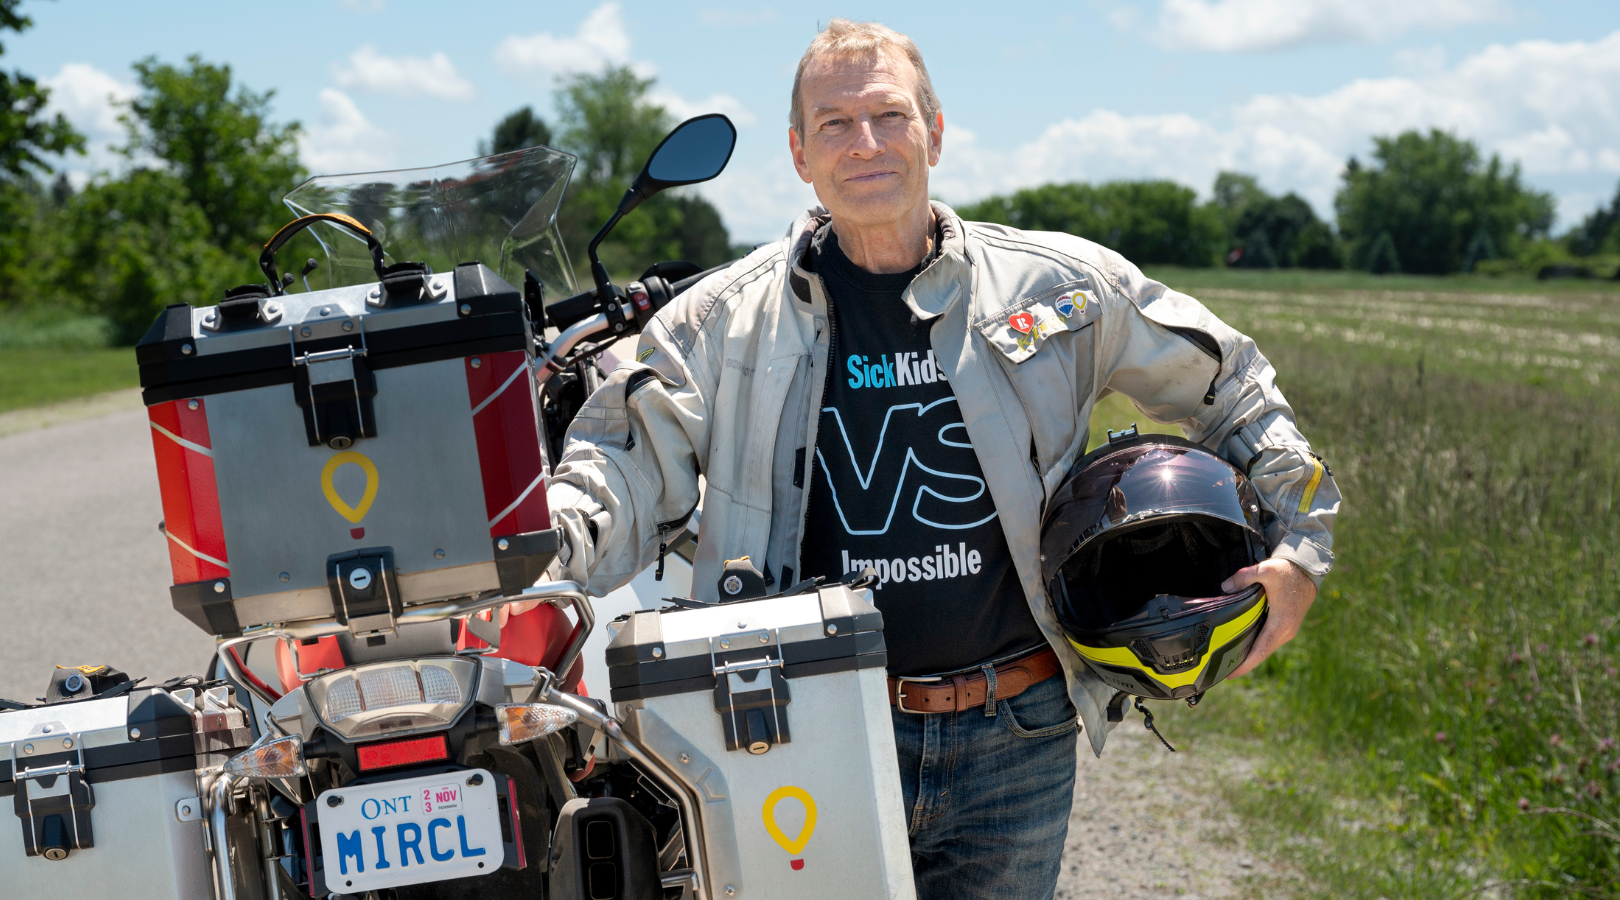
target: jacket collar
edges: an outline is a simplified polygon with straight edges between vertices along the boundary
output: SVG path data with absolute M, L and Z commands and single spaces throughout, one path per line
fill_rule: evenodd
M 961 295 L 971 277 L 964 224 L 958 215 L 944 203 L 931 200 L 931 207 L 939 224 L 941 244 L 934 260 L 916 279 L 906 293 L 907 302 L 922 321 L 932 319 L 944 313 Z M 830 220 L 830 215 L 822 206 L 815 206 L 798 216 L 786 235 L 790 268 L 790 285 L 795 296 L 802 302 L 812 303 L 809 285 L 812 269 L 807 265 L 811 240 L 816 231 Z

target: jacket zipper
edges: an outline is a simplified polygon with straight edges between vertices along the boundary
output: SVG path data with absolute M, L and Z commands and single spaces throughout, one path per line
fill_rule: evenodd
M 816 438 L 806 449 L 807 455 L 805 470 L 804 494 L 799 535 L 799 548 L 794 549 L 794 557 L 798 566 L 797 573 L 802 577 L 802 545 L 805 538 L 816 466 L 814 442 L 819 441 L 819 428 Z M 827 353 L 821 402 L 825 403 L 830 391 L 837 340 L 836 317 L 831 296 L 824 289 L 823 293 L 826 297 L 829 341 Z M 818 408 L 811 411 L 818 420 L 821 412 Z
M 696 510 L 698 504 L 694 504 L 693 508 L 684 515 L 675 520 L 659 523 L 657 527 L 660 541 L 655 574 L 655 581 L 661 581 L 663 577 L 665 568 L 665 558 L 668 548 L 668 535 L 671 531 L 682 527 L 691 517 Z

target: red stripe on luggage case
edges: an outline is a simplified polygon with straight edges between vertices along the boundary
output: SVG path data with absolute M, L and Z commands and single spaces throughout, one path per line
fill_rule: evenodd
M 550 529 L 551 525 L 545 498 L 533 377 L 528 368 L 528 356 L 522 351 L 510 351 L 465 358 L 464 362 L 491 537 Z
M 204 399 L 198 399 L 196 410 L 189 409 L 187 400 L 175 400 L 148 408 L 174 584 L 183 584 L 230 575 Z

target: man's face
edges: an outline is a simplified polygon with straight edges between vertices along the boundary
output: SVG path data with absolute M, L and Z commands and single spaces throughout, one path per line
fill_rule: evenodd
M 938 163 L 942 133 L 942 115 L 928 123 L 917 103 L 917 70 L 899 53 L 885 53 L 874 59 L 822 57 L 813 61 L 801 81 L 804 135 L 790 131 L 790 147 L 799 176 L 813 186 L 820 201 L 835 218 L 853 225 L 883 225 L 896 222 L 928 200 L 928 168 Z

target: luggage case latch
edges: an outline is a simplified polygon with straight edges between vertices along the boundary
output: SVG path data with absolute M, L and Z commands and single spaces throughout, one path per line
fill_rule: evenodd
M 44 733 L 45 726 L 41 726 L 40 732 L 11 744 L 15 813 L 21 821 L 26 855 L 57 861 L 64 859 L 75 849 L 87 849 L 94 846 L 90 812 L 94 805 L 93 789 L 84 779 L 85 770 L 81 735 L 76 733 Z M 64 761 L 32 768 L 19 767 L 19 755 L 35 755 L 36 746 L 53 748 Z M 76 760 L 63 751 L 66 747 L 76 752 Z
M 346 625 L 353 635 L 392 633 L 395 629 L 396 619 L 404 613 L 393 564 L 392 548 L 367 548 L 328 557 L 328 584 L 333 600 L 334 614 L 340 624 Z
M 768 656 L 758 659 L 716 663 L 713 668 L 715 678 L 714 705 L 721 718 L 728 752 L 743 749 L 754 755 L 766 753 L 772 745 L 789 743 L 791 739 L 786 707 L 791 701 L 791 692 L 782 671 L 782 660 Z
M 293 351 L 295 401 L 302 411 L 309 446 L 327 445 L 336 450 L 346 450 L 360 437 L 377 437 L 373 400 L 377 392 L 375 377 L 366 362 L 367 353 L 363 320 L 353 319 L 362 322 L 359 333 L 360 347 L 347 346 L 325 351 L 299 353 L 295 340 Z M 351 319 L 340 320 L 347 326 Z

